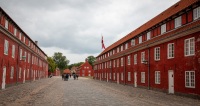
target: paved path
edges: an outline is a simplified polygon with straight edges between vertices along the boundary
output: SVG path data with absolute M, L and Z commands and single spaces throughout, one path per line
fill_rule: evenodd
M 69 81 L 65 81 L 61 80 L 61 77 L 53 77 L 51 78 L 43 79 L 28 83 L 22 84 L 16 86 L 10 87 L 4 90 L 0 90 L 0 106 L 136 106 L 140 105 L 145 106 L 157 106 L 155 105 L 162 106 L 200 106 L 200 100 L 197 100 L 179 96 L 173 95 L 168 95 L 164 93 L 155 91 L 138 88 L 134 88 L 130 86 L 126 86 L 120 85 L 113 83 L 109 83 L 95 80 L 86 78 L 80 78 L 77 80 L 69 79 Z

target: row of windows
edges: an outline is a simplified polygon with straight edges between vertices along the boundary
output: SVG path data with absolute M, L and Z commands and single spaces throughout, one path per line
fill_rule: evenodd
M 26 40 L 26 36 L 21 34 L 23 33 L 19 31 L 21 30 L 16 29 L 18 28 L 13 28 L 14 30 L 13 34 L 16 38 L 18 35 L 18 39 L 28 46 L 28 47 L 32 48 L 35 52 L 39 54 L 40 56 L 45 57 L 45 56 L 39 49 L 39 48 L 35 47 L 37 46 L 33 44 L 35 43 L 31 43 L 31 41 L 27 39 Z M 8 31 L 9 29 L 9 25 L 10 25 L 8 20 L 6 18 L 5 21 L 5 26 L 4 26 Z
M 177 28 L 181 26 L 182 24 L 182 16 L 180 16 L 174 19 L 174 28 Z M 198 7 L 194 9 L 193 12 L 193 20 L 197 20 L 200 16 L 200 7 Z M 115 49 L 113 50 L 112 50 L 109 52 L 97 58 L 97 60 L 101 60 L 107 57 L 108 55 L 108 57 L 114 54 L 115 54 Z M 161 30 L 160 28 L 161 32 L 161 35 L 165 33 L 167 30 L 166 24 L 162 24 L 164 25 L 161 25 Z M 150 40 L 151 38 L 151 31 L 150 31 L 146 33 L 146 40 Z M 116 53 L 117 53 L 124 50 L 123 45 L 121 45 L 121 50 L 119 45 L 119 47 L 116 47 L 116 50 L 117 50 Z M 131 41 L 131 47 L 135 46 L 136 44 L 136 38 L 133 38 Z M 139 36 L 139 41 L 138 41 L 140 45 L 143 41 L 143 36 Z M 125 43 L 125 50 L 129 48 L 128 45 L 128 43 Z
M 22 54 L 23 54 L 23 50 L 21 48 L 20 50 L 20 55 L 19 53 L 20 57 L 20 61 L 21 60 L 24 58 L 22 57 L 26 58 L 24 60 L 26 63 L 27 59 L 29 64 L 30 62 L 30 53 L 26 54 L 28 53 L 25 51 L 24 52 L 24 56 Z M 39 65 L 41 68 L 43 63 L 44 64 L 40 59 L 34 56 L 32 56 L 32 64 L 38 65 L 38 59 L 39 61 Z M 9 49 L 9 44 L 8 40 L 5 40 L 4 47 L 4 54 L 7 55 L 8 55 Z M 12 58 L 15 58 L 15 46 L 13 43 L 12 48 Z M 28 58 L 27 57 L 28 54 Z
M 195 38 L 193 37 L 191 38 L 185 39 L 184 44 L 184 52 L 185 56 L 191 56 L 195 55 Z M 175 55 L 175 51 L 173 50 L 175 50 L 174 43 L 169 43 L 167 47 L 167 58 L 169 59 L 174 58 Z M 161 56 L 160 57 L 161 50 L 160 52 L 160 47 L 155 47 L 154 50 L 154 59 L 155 61 L 159 61 Z M 141 52 L 141 62 L 142 64 L 145 60 L 145 52 Z M 137 64 L 137 54 L 134 54 L 134 64 Z M 130 54 L 127 58 L 127 64 L 130 65 L 131 63 L 130 58 L 131 60 L 130 56 Z M 125 65 L 124 64 L 124 61 L 122 56 L 121 61 L 121 66 Z M 113 60 L 113 67 L 115 67 L 116 63 L 115 65 L 116 60 Z M 99 65 L 99 69 L 104 69 L 103 68 L 103 62 L 102 64 L 102 68 L 101 68 L 101 64 Z M 117 67 L 119 67 L 119 59 L 117 59 Z M 111 66 L 111 60 L 110 62 L 110 68 Z M 105 69 L 106 67 L 106 61 L 105 63 Z M 108 61 L 107 63 L 109 63 Z M 108 64 L 107 65 L 108 67 Z
M 195 88 L 195 71 L 185 71 L 185 87 L 190 88 Z M 155 84 L 161 84 L 161 76 L 160 71 L 155 71 L 155 77 L 154 75 L 155 80 Z M 140 78 L 141 83 L 146 83 L 145 78 L 146 80 L 145 76 L 145 72 L 141 72 L 141 78 L 140 76 L 141 80 Z M 131 81 L 131 72 L 128 72 L 128 81 Z M 109 78 L 111 81 L 111 74 L 110 72 L 108 77 L 108 73 L 106 77 L 106 73 L 105 72 L 104 78 L 109 77 Z M 97 76 L 102 78 L 103 78 L 103 74 L 102 72 L 100 77 L 99 74 L 100 76 L 100 73 L 96 73 L 96 78 Z M 122 81 L 124 80 L 123 75 L 124 75 L 122 71 L 121 76 L 121 81 Z M 113 80 L 117 80 L 114 78 L 116 77 L 115 73 L 113 73 Z M 118 76 L 119 78 L 119 75 Z

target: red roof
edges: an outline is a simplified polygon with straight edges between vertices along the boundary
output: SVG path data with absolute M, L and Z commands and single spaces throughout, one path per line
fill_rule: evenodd
M 66 74 L 68 73 L 71 73 L 69 69 L 66 69 L 62 72 Z
M 152 27 L 161 22 L 174 15 L 182 10 L 195 3 L 199 1 L 197 0 L 181 0 L 175 4 L 155 17 L 146 23 L 136 29 L 121 39 L 111 45 L 104 50 L 99 56 L 105 53 L 121 44 L 143 32 L 146 30 L 147 30 Z

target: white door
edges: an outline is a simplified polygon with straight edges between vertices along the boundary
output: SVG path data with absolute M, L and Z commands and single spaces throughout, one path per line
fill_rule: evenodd
M 119 73 L 117 73 L 117 84 L 119 84 Z
M 174 74 L 173 70 L 169 70 L 168 73 L 168 77 L 169 89 L 169 93 L 174 94 Z
M 23 76 L 23 83 L 25 83 L 25 71 L 24 69 Z
M 107 83 L 108 81 L 108 72 L 107 74 Z
M 6 81 L 6 67 L 3 67 L 3 71 L 2 82 L 2 89 L 5 89 Z
M 134 72 L 134 86 L 137 87 L 137 72 Z

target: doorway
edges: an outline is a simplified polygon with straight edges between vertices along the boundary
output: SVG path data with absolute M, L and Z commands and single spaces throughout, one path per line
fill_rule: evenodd
M 169 70 L 168 73 L 168 85 L 169 83 L 168 88 L 169 86 L 168 91 L 169 89 L 168 93 L 170 94 L 174 94 L 174 74 L 173 70 Z
M 134 87 L 137 87 L 137 72 L 134 72 Z
M 5 89 L 6 81 L 6 67 L 3 67 L 3 71 L 2 82 L 2 89 Z

